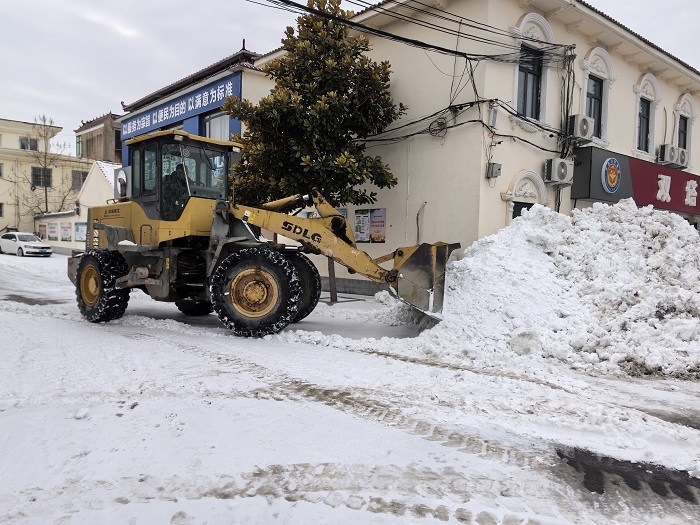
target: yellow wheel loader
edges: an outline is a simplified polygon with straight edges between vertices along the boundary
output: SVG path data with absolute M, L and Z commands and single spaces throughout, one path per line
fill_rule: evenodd
M 126 310 L 131 289 L 138 288 L 156 300 L 172 302 L 186 315 L 205 315 L 215 311 L 221 321 L 238 336 L 259 337 L 275 333 L 310 314 L 320 300 L 321 282 L 318 270 L 305 254 L 322 254 L 373 281 L 390 285 L 397 296 L 428 314 L 442 310 L 445 267 L 450 253 L 460 245 L 440 243 L 406 247 L 376 259 L 357 249 L 353 233 L 345 218 L 316 191 L 264 204 L 259 208 L 234 204 L 227 196 L 227 174 L 238 149 L 236 143 L 213 140 L 176 130 L 152 133 L 127 140 L 130 163 L 115 173 L 115 183 L 120 196 L 89 210 L 86 249 L 68 259 L 68 275 L 76 287 L 77 306 L 91 323 L 119 319 Z M 286 244 L 265 239 L 262 229 L 296 242 Z M 318 218 L 299 217 L 299 211 L 314 205 Z M 393 268 L 387 270 L 379 265 L 393 260 Z

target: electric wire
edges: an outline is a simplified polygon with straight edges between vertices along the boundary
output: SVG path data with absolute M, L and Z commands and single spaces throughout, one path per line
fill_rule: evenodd
M 451 36 L 457 36 L 457 30 L 450 29 L 434 23 L 417 19 L 405 14 L 384 8 L 380 6 L 375 6 L 374 10 L 392 18 L 430 29 Z M 518 46 L 509 43 L 497 41 L 490 38 L 476 35 L 464 34 L 464 38 L 476 41 L 477 42 L 484 43 L 513 50 L 518 49 Z M 369 7 L 371 5 L 367 2 L 363 2 L 356 0 L 346 0 L 352 4 L 358 4 Z M 508 35 L 512 38 L 513 35 Z
M 291 0 L 265 0 L 269 4 L 291 7 L 301 13 L 308 13 L 332 21 L 344 24 L 358 31 L 385 38 L 415 47 L 453 56 L 454 55 L 473 60 L 490 60 L 511 63 L 516 63 L 520 61 L 520 47 L 515 45 L 509 45 L 510 48 L 518 50 L 512 53 L 488 54 L 467 53 L 453 50 L 442 46 L 405 37 L 333 15 L 311 7 L 305 6 Z M 561 61 L 564 55 L 559 51 L 572 47 L 556 44 L 548 44 L 539 50 L 542 54 L 542 61 L 547 64 Z M 490 41 L 495 45 L 502 45 L 502 42 Z
M 456 25 L 458 29 L 450 29 L 440 25 L 414 18 L 384 7 L 388 3 L 398 5 L 398 0 L 388 0 L 375 6 L 364 0 L 346 0 L 351 4 L 366 7 L 392 18 L 455 37 L 456 41 L 453 49 L 402 36 L 339 17 L 290 0 L 264 0 L 268 6 L 300 14 L 311 14 L 333 22 L 341 23 L 355 30 L 422 49 L 433 65 L 441 74 L 452 77 L 450 89 L 449 106 L 361 140 L 369 147 L 382 144 L 394 144 L 418 135 L 427 134 L 442 136 L 449 130 L 469 123 L 479 123 L 490 133 L 490 144 L 484 143 L 487 158 L 491 160 L 496 138 L 507 138 L 525 143 L 544 151 L 560 154 L 563 159 L 568 155 L 571 144 L 566 133 L 533 119 L 525 119 L 508 103 L 497 99 L 483 100 L 478 92 L 474 72 L 482 60 L 487 60 L 508 63 L 521 63 L 521 43 L 510 44 L 462 32 L 462 26 L 498 36 L 516 38 L 512 33 L 444 11 L 437 13 L 429 6 L 417 0 L 412 2 L 429 9 L 422 9 L 410 4 L 400 4 L 414 12 Z M 573 72 L 574 46 L 549 43 L 518 34 L 518 40 L 537 43 L 542 66 L 554 66 L 563 72 L 561 91 L 561 129 L 565 131 L 571 111 L 575 78 Z M 515 135 L 500 134 L 483 121 L 481 103 L 488 103 L 492 106 L 502 108 L 513 117 L 524 120 L 530 125 L 558 138 L 562 143 L 562 150 L 552 150 Z M 516 50 L 512 53 L 480 54 L 459 51 L 459 42 L 461 38 L 481 43 Z M 454 57 L 452 76 L 442 72 L 429 55 L 429 51 Z M 463 90 L 471 84 L 475 100 L 469 103 L 453 105 Z M 479 118 L 457 123 L 457 117 L 474 106 L 479 110 Z M 408 127 L 422 124 L 432 119 L 431 123 L 416 131 L 399 136 L 386 136 Z M 453 124 L 435 126 L 436 122 L 451 111 Z M 459 58 L 466 60 L 462 74 L 456 75 L 456 65 Z M 461 85 L 468 72 L 467 82 Z M 258 4 L 256 0 L 246 0 Z M 455 84 L 457 76 L 460 80 Z
M 514 36 L 510 31 L 502 29 L 457 15 L 443 10 L 437 10 L 433 7 L 416 0 L 404 3 L 397 0 L 386 0 L 376 5 L 367 0 L 346 0 L 347 3 L 363 7 L 367 10 L 372 10 L 394 18 L 404 17 L 408 16 L 397 13 L 394 9 L 383 7 L 388 4 L 392 4 L 396 7 L 406 10 L 410 10 L 420 14 L 436 18 L 442 21 L 454 24 L 459 24 L 472 29 L 489 33 L 489 34 L 511 38 Z M 520 35 L 520 39 L 528 42 L 547 45 L 549 42 L 525 35 Z M 437 24 L 430 24 L 438 27 L 446 32 L 451 31 L 443 26 L 437 26 Z M 421 5 L 427 9 L 417 8 L 415 4 Z
M 448 130 L 460 127 L 467 124 L 480 124 L 485 128 L 491 131 L 494 137 L 506 138 L 525 143 L 545 152 L 557 154 L 559 151 L 541 146 L 533 142 L 518 136 L 498 133 L 480 119 L 472 119 L 446 126 L 444 130 Z M 385 144 L 394 144 L 415 136 L 422 135 L 429 133 L 428 127 L 417 132 L 404 135 L 405 136 L 383 139 L 367 139 L 364 141 L 370 147 L 374 144 L 378 145 Z

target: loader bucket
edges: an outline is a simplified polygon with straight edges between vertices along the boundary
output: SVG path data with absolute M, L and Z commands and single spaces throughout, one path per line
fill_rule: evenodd
M 392 285 L 395 289 L 398 297 L 409 304 L 427 314 L 441 313 L 443 307 L 446 265 L 451 252 L 461 247 L 459 243 L 448 244 L 440 242 L 431 245 L 426 243 L 420 245 L 409 255 L 401 261 L 398 256 L 403 252 L 412 250 L 410 249 L 397 250 L 397 256 L 395 260 L 395 267 L 398 271 L 397 279 Z

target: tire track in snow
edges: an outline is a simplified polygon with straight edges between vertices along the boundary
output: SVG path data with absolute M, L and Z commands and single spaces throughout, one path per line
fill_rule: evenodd
M 267 385 L 244 394 L 244 397 L 275 400 L 310 401 L 323 404 L 341 412 L 413 435 L 461 453 L 495 463 L 491 471 L 494 477 L 500 469 L 515 469 L 510 476 L 535 476 L 533 483 L 540 497 L 544 491 L 548 500 L 557 502 L 558 509 L 568 509 L 574 517 L 572 522 L 580 522 L 567 489 L 562 489 L 559 478 L 551 474 L 559 462 L 551 445 L 537 447 L 531 442 L 529 450 L 522 450 L 522 440 L 516 445 L 511 446 L 473 434 L 466 433 L 461 429 L 438 424 L 405 414 L 405 409 L 412 409 L 411 405 L 388 399 L 384 393 L 370 389 L 347 389 L 329 388 L 295 378 L 283 373 L 237 357 L 183 342 L 180 337 L 174 338 L 162 333 L 155 335 L 138 331 L 138 337 L 146 340 L 151 339 L 216 362 L 218 368 L 225 367 L 232 373 L 244 373 L 252 375 Z M 569 521 L 560 514 L 553 522 L 561 523 Z M 492 479 L 481 487 L 491 487 L 496 481 Z M 483 494 L 484 488 L 476 490 Z M 493 498 L 492 491 L 487 493 Z
M 403 409 L 411 406 L 386 399 L 386 395 L 382 392 L 366 389 L 362 390 L 356 389 L 350 390 L 327 388 L 291 377 L 281 372 L 223 353 L 205 349 L 196 344 L 188 344 L 181 341 L 183 335 L 201 336 L 205 334 L 211 338 L 211 330 L 183 329 L 174 336 L 141 332 L 144 327 L 135 327 L 130 324 L 120 324 L 100 325 L 100 330 L 106 330 L 123 337 L 125 329 L 134 332 L 127 337 L 133 337 L 146 341 L 154 341 L 178 348 L 184 353 L 206 358 L 227 369 L 227 373 L 245 372 L 254 376 L 260 381 L 270 385 L 241 395 L 272 399 L 307 400 L 322 403 L 333 408 L 370 421 L 393 427 L 465 453 L 525 470 L 533 469 L 545 472 L 553 470 L 554 465 L 551 451 L 543 450 L 531 452 L 525 452 L 518 448 L 506 446 L 502 443 L 493 442 L 478 436 L 466 434 L 459 429 L 437 425 L 419 418 L 405 415 Z M 564 509 L 568 500 L 565 494 L 559 493 L 554 501 L 561 501 Z M 548 462 L 542 459 L 549 457 Z
M 228 354 L 206 349 L 194 344 L 183 343 L 180 339 L 161 334 L 155 335 L 139 332 L 138 337 L 144 340 L 166 341 L 170 345 L 184 352 L 197 355 L 216 362 L 218 367 L 226 366 L 230 373 L 248 373 L 268 386 L 243 393 L 244 397 L 262 399 L 300 401 L 305 400 L 321 403 L 334 409 L 378 423 L 404 430 L 433 442 L 490 460 L 504 461 L 519 468 L 529 468 L 536 465 L 547 466 L 554 464 L 554 454 L 550 447 L 535 449 L 531 452 L 525 452 L 474 435 L 466 434 L 457 429 L 432 423 L 420 418 L 407 415 L 403 411 L 414 407 L 409 403 L 401 403 L 397 400 L 387 400 L 385 393 L 376 390 L 355 388 L 347 389 L 326 387 L 302 380 L 253 362 Z M 551 461 L 544 459 L 549 454 Z
M 522 450 L 522 440 L 512 446 L 474 434 L 466 433 L 461 429 L 446 425 L 437 424 L 405 413 L 413 405 L 387 399 L 386 393 L 375 390 L 355 388 L 351 389 L 329 388 L 299 379 L 238 357 L 193 345 L 184 344 L 179 340 L 164 337 L 169 343 L 187 352 L 193 352 L 216 362 L 220 365 L 232 366 L 234 372 L 245 372 L 253 375 L 269 385 L 243 395 L 263 399 L 302 401 L 313 401 L 365 420 L 395 428 L 438 444 L 481 459 L 507 465 L 524 471 L 535 470 L 549 478 L 551 494 L 546 496 L 549 500 L 560 502 L 560 508 L 567 508 L 571 496 L 557 486 L 556 480 L 572 479 L 571 472 L 564 472 L 565 466 L 558 455 L 560 449 L 555 442 L 537 446 L 531 442 L 528 450 Z M 680 515 L 692 515 L 698 511 L 691 500 L 669 502 L 667 498 L 662 501 L 666 507 L 674 510 Z M 588 496 L 588 491 L 584 484 L 571 483 L 572 488 L 584 498 Z M 640 498 L 636 491 L 626 491 L 624 497 L 640 505 Z M 608 512 L 616 512 L 621 503 L 617 498 L 609 502 Z
M 482 476 L 465 476 L 454 469 L 387 465 L 374 466 L 325 463 L 302 463 L 287 465 L 272 465 L 231 476 L 188 479 L 183 477 L 159 478 L 144 474 L 138 477 L 123 477 L 113 480 L 70 479 L 58 486 L 47 488 L 31 488 L 21 491 L 13 499 L 8 495 L 0 495 L 0 503 L 7 513 L 0 516 L 0 523 L 32 516 L 31 505 L 38 500 L 44 502 L 59 498 L 70 503 L 55 509 L 55 514 L 74 515 L 82 509 L 100 510 L 116 502 L 123 505 L 140 504 L 155 500 L 176 504 L 180 498 L 193 499 L 212 498 L 222 500 L 232 500 L 258 497 L 270 500 L 283 499 L 289 502 L 302 501 L 334 508 L 343 507 L 358 511 L 402 517 L 422 518 L 464 524 L 485 525 L 537 523 L 543 525 L 596 524 L 584 515 L 575 521 L 568 520 L 558 512 L 544 507 L 526 508 L 508 502 L 507 495 L 537 494 L 538 487 L 512 478 L 498 481 Z M 478 497 L 485 486 L 507 496 L 491 507 Z

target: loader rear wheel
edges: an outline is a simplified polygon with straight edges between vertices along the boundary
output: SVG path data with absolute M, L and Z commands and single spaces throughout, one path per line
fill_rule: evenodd
M 78 266 L 76 284 L 76 296 L 79 309 L 83 316 L 90 322 L 99 322 L 110 321 L 122 317 L 127 307 L 129 299 L 129 289 L 116 289 L 115 283 L 118 278 L 128 273 L 128 266 L 120 254 L 103 250 L 90 250 L 82 256 Z
M 203 316 L 212 313 L 214 309 L 211 303 L 207 301 L 185 300 L 175 302 L 176 307 L 180 310 L 181 313 L 191 316 Z
M 291 322 L 298 311 L 302 295 L 301 283 L 295 267 L 288 259 L 278 252 L 264 248 L 246 248 L 233 253 L 224 259 L 213 274 L 210 289 L 213 307 L 222 323 L 232 330 L 236 335 L 248 337 L 261 337 L 279 332 Z
M 310 314 L 315 308 L 319 301 L 322 287 L 320 274 L 314 263 L 305 255 L 301 253 L 294 253 L 289 258 L 299 275 L 302 287 L 302 296 L 300 306 L 298 311 L 292 322 L 299 322 Z

